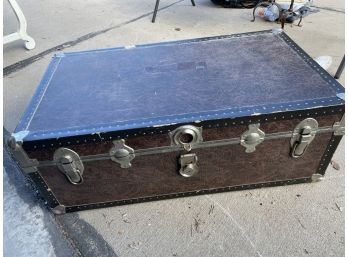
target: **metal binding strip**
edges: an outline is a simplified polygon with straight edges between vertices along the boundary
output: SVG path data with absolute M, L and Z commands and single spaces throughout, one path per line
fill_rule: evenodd
M 192 145 L 192 150 L 197 149 L 201 149 L 205 148 L 232 145 L 237 145 L 241 143 L 241 138 L 239 137 L 237 138 L 224 139 L 220 140 L 204 141 Z M 166 153 L 173 152 L 177 152 L 183 150 L 182 146 L 178 145 L 174 145 L 170 146 L 158 147 L 153 148 L 141 149 L 134 150 L 134 156 L 144 156 L 149 155 Z M 110 153 L 104 153 L 106 154 L 89 155 L 80 157 L 81 161 L 84 162 L 103 160 L 110 160 Z M 264 140 L 272 140 L 284 138 L 291 138 L 293 134 L 293 131 L 286 132 L 281 132 L 269 134 L 265 134 Z M 327 133 L 332 132 L 333 133 L 338 129 L 331 126 L 327 126 L 316 129 L 316 134 Z M 40 161 L 37 167 L 53 166 L 59 164 L 53 161 Z

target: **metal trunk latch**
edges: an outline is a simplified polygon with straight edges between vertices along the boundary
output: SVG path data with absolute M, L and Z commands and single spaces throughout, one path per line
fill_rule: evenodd
M 195 175 L 195 174 L 199 172 L 197 164 L 198 158 L 195 153 L 191 153 L 189 154 L 181 155 L 179 159 L 179 163 L 181 167 L 179 171 L 180 174 L 184 177 L 191 177 Z
M 82 174 L 83 176 L 84 167 L 82 162 L 78 154 L 72 150 L 67 148 L 58 148 L 55 152 L 53 156 L 53 159 L 56 163 L 59 169 L 68 179 L 72 184 L 77 185 L 82 183 L 83 179 Z
M 125 144 L 125 140 L 121 139 L 122 140 L 117 140 L 113 141 L 114 147 L 112 147 L 109 153 L 112 161 L 119 163 L 121 168 L 130 168 L 131 166 L 131 161 L 135 158 L 134 149 L 130 147 Z
M 307 118 L 299 123 L 295 128 L 292 135 L 290 143 L 291 145 L 291 156 L 295 158 L 301 157 L 304 153 L 308 147 L 308 146 L 313 140 L 316 134 L 318 127 L 318 123 L 315 119 L 311 118 Z
M 254 124 L 250 124 L 248 127 L 249 129 L 241 135 L 240 144 L 246 148 L 245 152 L 247 153 L 251 153 L 255 151 L 256 150 L 256 146 L 264 141 L 265 135 L 265 133 L 261 130 L 259 129 L 260 125 L 261 124 L 258 123 Z

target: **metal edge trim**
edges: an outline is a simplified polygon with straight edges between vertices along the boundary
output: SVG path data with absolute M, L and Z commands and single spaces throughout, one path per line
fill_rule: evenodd
M 256 116 L 262 114 L 267 114 L 281 112 L 287 112 L 314 109 L 320 107 L 327 107 L 338 106 L 345 102 L 336 97 L 332 97 L 330 98 L 322 98 L 309 101 L 292 102 L 274 105 L 251 106 L 249 107 L 233 108 L 222 110 L 211 111 L 195 113 L 170 116 L 166 116 L 154 118 L 150 118 L 135 120 L 131 120 L 123 122 L 109 123 L 100 124 L 92 126 L 84 126 L 54 130 L 30 132 L 26 139 L 27 141 L 42 140 L 46 139 L 49 137 L 65 137 L 86 134 L 96 134 L 105 133 L 113 131 L 122 131 L 134 129 L 157 127 L 163 127 L 162 124 L 172 124 L 195 123 L 205 120 L 206 121 L 216 119 L 231 119 L 249 116 Z
M 143 44 L 133 46 L 136 48 L 139 48 L 157 46 L 161 46 L 171 45 L 179 43 L 191 43 L 198 42 L 215 40 L 227 38 L 241 37 L 246 36 L 250 36 L 264 34 L 272 34 L 272 30 L 260 30 L 262 31 L 247 32 L 243 33 L 229 34 L 217 36 L 203 37 L 191 39 L 177 40 L 162 42 Z M 95 49 L 83 51 L 69 52 L 64 52 L 65 57 L 66 56 L 70 56 L 88 53 L 96 53 L 123 50 L 127 48 L 124 46 L 120 46 L 122 47 L 117 47 L 101 49 Z
M 36 88 L 35 92 L 32 97 L 31 100 L 27 106 L 26 110 L 20 119 L 20 120 L 14 131 L 15 132 L 19 132 L 27 129 L 28 124 L 32 117 L 34 113 L 33 113 L 39 104 L 39 100 L 42 96 L 42 95 L 46 90 L 49 85 L 48 81 L 47 80 L 51 77 L 52 77 L 56 70 L 61 59 L 60 57 L 56 57 L 54 56 L 48 67 L 44 73 L 38 87 Z
M 305 178 L 288 179 L 290 180 L 268 182 L 262 183 L 243 185 L 233 186 L 220 188 L 200 190 L 196 191 L 176 193 L 164 195 L 156 196 L 152 196 L 133 199 L 113 201 L 107 202 L 96 203 L 84 205 L 68 206 L 65 207 L 66 212 L 72 212 L 92 209 L 108 207 L 125 205 L 127 204 L 140 203 L 152 201 L 163 200 L 182 197 L 194 196 L 208 194 L 227 192 L 241 190 L 246 190 L 267 187 L 288 185 L 302 183 L 311 182 L 311 177 L 303 177 Z
M 325 175 L 325 173 L 337 148 L 343 136 L 341 135 L 335 135 L 333 134 L 329 142 L 328 146 L 327 146 L 323 155 L 319 163 L 316 174 L 317 173 L 323 175 Z
M 344 113 L 344 105 L 338 105 L 336 106 L 324 107 L 312 109 L 263 114 L 252 116 L 247 116 L 235 118 L 228 118 L 204 121 L 197 123 L 192 122 L 190 123 L 181 123 L 159 127 L 147 127 L 139 129 L 131 129 L 112 132 L 96 133 L 65 137 L 61 135 L 53 134 L 51 139 L 23 141 L 23 147 L 26 151 L 43 149 L 47 149 L 64 146 L 67 147 L 70 145 L 99 142 L 105 142 L 136 137 L 140 135 L 153 135 L 169 133 L 171 131 L 175 129 L 179 126 L 190 124 L 201 127 L 204 129 L 211 128 L 226 127 L 238 125 L 247 125 L 253 123 L 265 123 L 278 120 L 289 120 L 299 118 L 323 116 L 327 115 Z
M 301 59 L 307 63 L 313 69 L 315 73 L 319 74 L 322 78 L 324 80 L 329 83 L 330 88 L 334 90 L 335 94 L 340 93 L 344 93 L 344 87 L 332 76 L 324 69 L 318 64 L 294 41 L 283 31 L 277 35 L 284 40 L 283 41 L 299 55 Z

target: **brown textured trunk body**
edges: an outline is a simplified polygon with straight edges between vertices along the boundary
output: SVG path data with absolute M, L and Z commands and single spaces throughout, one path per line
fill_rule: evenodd
M 84 183 L 80 185 L 72 185 L 56 166 L 41 167 L 38 172 L 47 186 L 46 190 L 53 194 L 59 204 L 65 206 L 70 211 L 159 199 L 248 188 L 296 183 L 310 181 L 313 174 L 319 172 L 328 145 L 339 142 L 341 136 L 334 136 L 330 133 L 324 133 L 316 136 L 301 159 L 290 157 L 290 138 L 283 138 L 266 140 L 258 146 L 255 152 L 246 154 L 244 146 L 238 145 L 232 145 L 195 149 L 191 151 L 197 155 L 199 171 L 195 176 L 187 178 L 180 175 L 178 159 L 184 151 L 166 153 L 135 157 L 130 169 L 123 169 L 116 163 L 110 160 L 91 161 L 84 163 Z M 215 125 L 210 125 L 203 129 L 203 141 L 217 140 L 238 137 L 248 129 L 247 122 L 240 121 L 238 125 L 224 128 L 225 123 L 216 121 Z M 170 145 L 170 139 L 168 134 L 132 137 L 126 140 L 127 145 L 135 149 L 143 149 Z M 297 118 L 287 120 L 275 121 L 261 123 L 260 129 L 267 134 L 292 131 L 302 119 L 301 113 Z M 112 141 L 93 144 L 89 143 L 68 146 L 82 156 L 107 153 L 112 146 Z M 331 126 L 342 118 L 342 113 L 329 116 L 321 116 L 315 117 L 320 127 Z M 51 160 L 55 149 L 29 151 L 29 157 L 41 160 Z M 335 148 L 336 144 L 330 148 L 331 155 Z

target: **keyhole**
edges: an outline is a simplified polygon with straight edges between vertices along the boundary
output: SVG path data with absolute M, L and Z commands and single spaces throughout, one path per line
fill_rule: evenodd
M 184 144 L 187 144 L 192 142 L 193 140 L 193 135 L 188 133 L 184 133 L 186 134 L 181 134 L 179 138 L 180 142 Z

